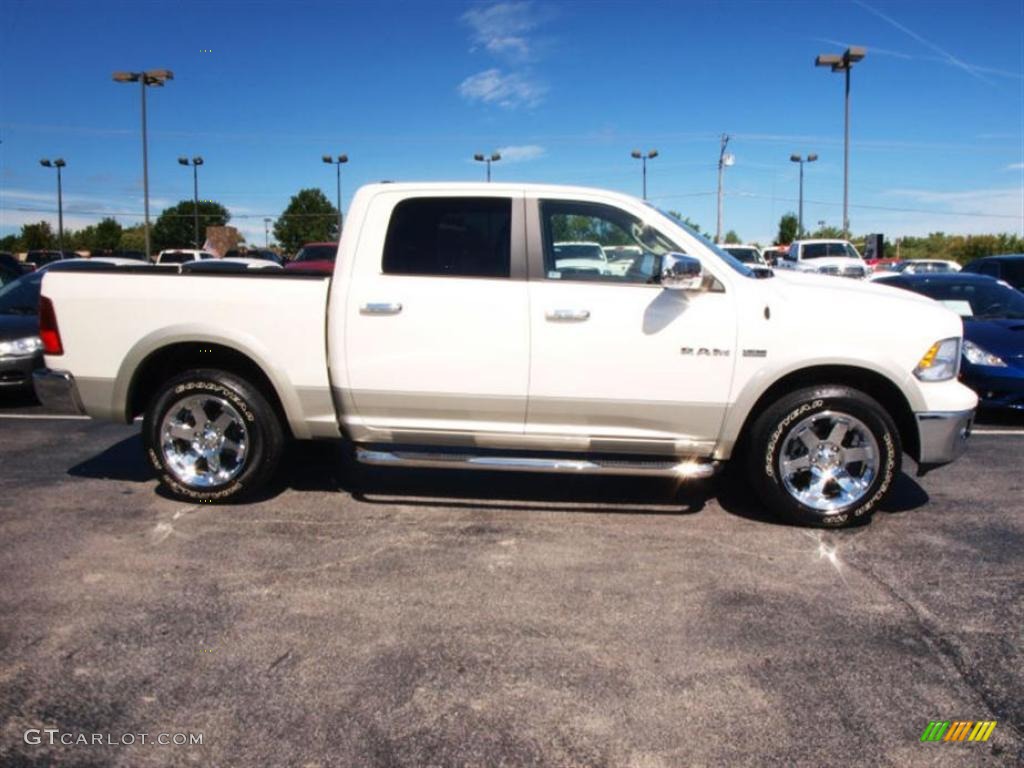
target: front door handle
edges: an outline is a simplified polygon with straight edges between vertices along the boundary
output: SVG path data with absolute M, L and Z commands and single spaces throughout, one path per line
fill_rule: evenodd
M 371 302 L 361 305 L 360 310 L 361 314 L 394 315 L 402 311 L 402 304 L 395 302 Z
M 549 321 L 564 322 L 579 322 L 587 320 L 590 316 L 589 310 L 579 309 L 555 309 L 547 311 L 546 317 Z

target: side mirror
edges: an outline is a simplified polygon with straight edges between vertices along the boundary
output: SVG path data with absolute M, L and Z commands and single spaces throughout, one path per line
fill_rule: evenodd
M 700 291 L 703 287 L 703 275 L 701 262 L 696 258 L 679 253 L 668 253 L 662 259 L 660 278 L 660 283 L 663 288 L 672 290 L 693 291 Z

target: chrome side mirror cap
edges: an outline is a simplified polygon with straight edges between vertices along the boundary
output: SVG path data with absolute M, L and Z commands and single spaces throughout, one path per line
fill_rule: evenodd
M 693 291 L 702 291 L 704 282 L 701 262 L 695 258 L 684 254 L 672 252 L 665 255 L 662 259 L 660 275 L 660 283 L 663 288 L 671 290 Z

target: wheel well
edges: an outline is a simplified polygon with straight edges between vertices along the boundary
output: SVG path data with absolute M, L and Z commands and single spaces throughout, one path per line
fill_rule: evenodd
M 223 345 L 200 342 L 182 342 L 168 345 L 153 352 L 145 358 L 135 371 L 129 388 L 127 402 L 129 419 L 144 412 L 164 381 L 186 370 L 201 368 L 212 368 L 235 374 L 259 389 L 277 413 L 284 428 L 288 430 L 288 423 L 284 410 L 274 386 L 259 365 L 242 352 Z
M 772 384 L 760 397 L 748 413 L 740 433 L 738 442 L 744 441 L 750 426 L 763 411 L 782 396 L 802 387 L 830 384 L 844 385 L 860 390 L 879 402 L 896 424 L 904 451 L 916 460 L 919 456 L 919 439 L 916 422 L 912 409 L 900 389 L 891 380 L 871 370 L 849 366 L 818 366 L 791 372 Z

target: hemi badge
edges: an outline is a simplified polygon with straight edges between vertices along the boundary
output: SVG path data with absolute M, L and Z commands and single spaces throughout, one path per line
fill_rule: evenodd
M 763 358 L 767 356 L 767 351 L 763 349 L 746 349 L 742 351 L 742 357 L 750 357 Z

